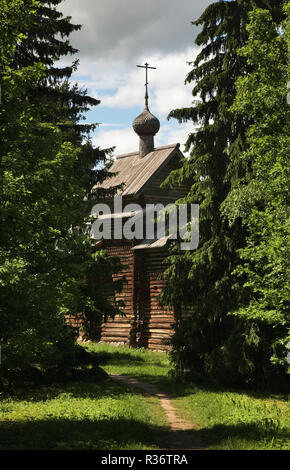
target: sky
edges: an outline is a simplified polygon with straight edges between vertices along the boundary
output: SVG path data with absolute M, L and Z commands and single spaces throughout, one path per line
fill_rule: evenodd
M 184 81 L 191 68 L 188 63 L 194 60 L 199 51 L 194 41 L 199 29 L 192 24 L 213 0 L 82 0 L 66 0 L 58 7 L 65 15 L 72 17 L 72 23 L 84 25 L 81 30 L 70 35 L 70 43 L 80 51 L 75 57 L 67 57 L 61 64 L 68 64 L 75 58 L 80 60 L 78 71 L 73 74 L 72 79 L 88 91 L 89 95 L 101 100 L 101 104 L 87 112 L 87 123 L 97 122 L 101 123 L 92 135 L 94 144 L 102 148 L 115 147 L 114 155 L 138 150 L 139 138 L 132 129 L 132 123 L 135 117 L 143 111 L 145 90 L 145 70 L 137 67 L 148 62 L 150 66 L 156 67 L 156 70 L 149 70 L 149 109 L 161 122 L 160 132 L 155 137 L 155 147 L 180 142 L 182 151 L 188 134 L 193 130 L 192 123 L 179 124 L 175 119 L 167 120 L 168 113 L 173 109 L 190 106 L 193 99 L 191 92 L 193 84 L 185 85 Z

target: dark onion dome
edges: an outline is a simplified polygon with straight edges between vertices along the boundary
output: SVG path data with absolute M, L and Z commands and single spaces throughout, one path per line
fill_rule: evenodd
M 145 107 L 142 113 L 134 119 L 133 124 L 133 128 L 134 130 L 139 136 L 144 135 L 154 135 L 159 131 L 160 127 L 160 123 L 158 119 L 149 111 L 148 107 L 145 106 Z

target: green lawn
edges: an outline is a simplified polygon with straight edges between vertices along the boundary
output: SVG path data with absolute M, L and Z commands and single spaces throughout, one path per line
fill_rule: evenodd
M 1 398 L 0 409 L 0 449 L 17 450 L 37 449 L 44 450 L 78 450 L 87 449 L 92 450 L 155 449 L 156 434 L 163 431 L 165 420 L 157 398 L 145 398 L 139 393 L 125 387 L 120 386 L 110 379 L 98 378 L 94 380 L 75 380 L 61 384 L 40 387 L 26 391 L 20 391 L 11 398 Z
M 210 449 L 228 449 L 232 450 L 261 449 L 290 449 L 290 413 L 289 396 L 267 393 L 241 391 L 222 389 L 204 388 L 174 380 L 168 373 L 170 369 L 170 364 L 167 354 L 152 352 L 144 350 L 133 350 L 123 346 L 116 348 L 107 345 L 97 344 L 90 344 L 88 348 L 93 351 L 98 352 L 102 366 L 108 373 L 117 373 L 136 377 L 142 380 L 157 384 L 169 394 L 180 415 L 184 418 L 192 421 L 200 434 L 208 444 Z
M 137 391 L 120 385 L 107 378 L 91 375 L 67 380 L 60 383 L 19 390 L 9 397 L 1 396 L 0 411 L 0 449 L 99 449 L 103 450 L 132 449 L 155 449 L 158 436 L 167 431 L 164 413 L 155 397 L 146 397 Z M 90 343 L 86 348 L 97 355 L 100 366 L 109 373 L 118 373 L 134 377 L 157 384 L 161 389 L 168 393 L 181 416 L 192 421 L 194 427 L 207 443 L 209 449 L 290 449 L 290 408 L 287 396 L 228 390 L 218 390 L 177 382 L 169 375 L 170 365 L 168 357 L 165 353 L 161 353 Z

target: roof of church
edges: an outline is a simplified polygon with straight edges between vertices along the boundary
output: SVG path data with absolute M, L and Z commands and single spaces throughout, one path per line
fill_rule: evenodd
M 102 188 L 107 189 L 123 184 L 122 188 L 119 192 L 119 194 L 126 195 L 130 195 L 139 193 L 145 185 L 162 167 L 168 163 L 177 151 L 180 157 L 184 156 L 179 149 L 180 144 L 174 144 L 156 148 L 141 159 L 138 152 L 124 154 L 117 156 L 115 161 L 110 169 L 110 173 L 116 173 L 115 175 L 106 179 L 101 185 Z

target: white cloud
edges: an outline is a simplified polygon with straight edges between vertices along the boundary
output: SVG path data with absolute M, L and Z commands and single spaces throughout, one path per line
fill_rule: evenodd
M 94 0 L 67 0 L 59 6 L 65 14 L 72 16 L 72 22 L 83 24 L 82 30 L 71 35 L 70 42 L 81 51 L 76 55 L 80 60 L 80 66 L 74 78 L 81 86 L 88 89 L 90 95 L 101 100 L 101 107 L 112 109 L 111 115 L 106 111 L 109 121 L 95 131 L 94 143 L 104 148 L 116 146 L 115 154 L 126 153 L 138 150 L 138 137 L 134 132 L 130 123 L 122 122 L 119 111 L 114 123 L 114 109 L 129 109 L 136 106 L 142 111 L 144 105 L 145 83 L 145 71 L 135 66 L 147 62 L 158 69 L 149 71 L 149 109 L 161 120 L 161 128 L 155 139 L 156 146 L 180 142 L 182 150 L 188 134 L 192 129 L 192 123 L 177 124 L 175 120 L 166 121 L 165 118 L 172 109 L 190 106 L 193 99 L 191 92 L 193 84 L 185 86 L 184 81 L 191 68 L 186 62 L 194 60 L 198 51 L 193 41 L 199 29 L 192 26 L 191 21 L 195 20 L 213 0 L 157 0 L 146 0 L 146 2 L 135 0 L 107 0 L 101 3 Z M 66 57 L 61 64 L 71 62 L 72 57 Z M 124 116 L 129 114 L 124 111 Z
M 137 68 L 136 66 L 127 69 L 119 68 L 113 63 L 109 61 L 105 64 L 91 64 L 91 68 L 87 63 L 85 70 L 81 69 L 75 76 L 75 80 L 83 87 L 88 89 L 90 95 L 101 100 L 101 106 L 112 108 L 128 109 L 136 106 L 140 108 L 140 113 L 144 105 L 145 86 L 145 74 L 144 69 Z M 149 71 L 149 104 L 150 110 L 160 118 L 166 117 L 171 110 L 176 108 L 190 106 L 192 101 L 192 89 L 194 84 L 184 85 L 185 78 L 191 69 L 188 65 L 187 61 L 193 61 L 197 55 L 198 49 L 190 48 L 184 52 L 178 53 L 169 53 L 165 55 L 157 54 L 147 58 L 148 62 L 158 69 Z M 137 60 L 137 64 L 143 64 L 147 60 L 142 57 Z
M 169 53 L 165 55 L 157 54 L 147 58 L 148 62 L 157 68 L 157 70 L 149 70 L 149 108 L 162 115 L 167 115 L 171 109 L 190 105 L 192 98 L 191 93 L 192 85 L 184 86 L 184 80 L 190 69 L 187 63 L 190 59 L 192 61 L 196 56 L 198 49 L 189 49 L 181 53 Z M 104 106 L 113 107 L 128 108 L 136 105 L 142 107 L 144 102 L 145 89 L 144 85 L 145 81 L 145 77 L 144 70 L 136 67 L 127 72 L 125 82 L 120 85 L 115 93 L 109 94 L 98 95 Z M 143 57 L 138 63 L 144 64 L 145 60 Z M 97 93 L 97 90 L 92 91 Z
M 205 9 L 214 0 L 200 0 L 196 1 L 190 0 L 145 0 L 108 0 L 100 2 L 93 0 L 67 0 L 59 6 L 65 14 L 72 16 L 72 23 L 84 24 L 82 30 L 72 34 L 72 44 L 80 50 L 80 56 L 96 61 L 101 59 L 114 60 L 116 65 L 126 61 L 128 65 L 134 63 L 136 57 L 143 55 L 147 56 L 162 51 L 162 53 L 175 52 L 180 52 L 192 44 L 198 30 L 192 26 L 191 22 L 197 19 Z
M 93 138 L 93 142 L 96 146 L 100 146 L 102 148 L 109 148 L 115 146 L 116 148 L 114 153 L 115 155 L 137 151 L 138 149 L 138 137 L 135 133 L 132 128 L 125 128 L 123 129 L 116 129 L 110 130 L 100 129 L 97 133 L 95 137 Z

